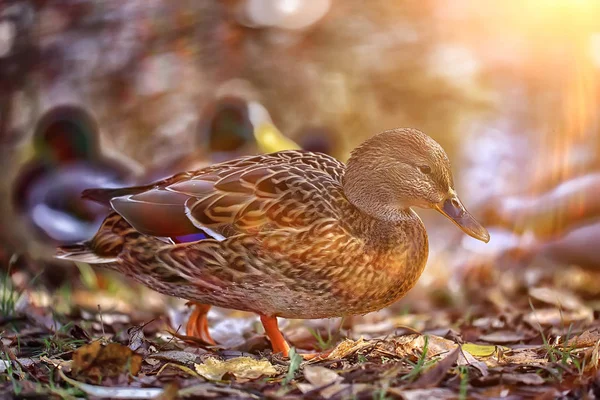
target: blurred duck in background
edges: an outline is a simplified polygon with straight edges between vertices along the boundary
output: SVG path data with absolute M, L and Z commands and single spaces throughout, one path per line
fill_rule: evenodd
M 300 149 L 299 145 L 281 133 L 274 124 L 269 113 L 265 107 L 257 101 L 248 101 L 239 96 L 227 95 L 217 99 L 202 110 L 198 124 L 195 149 L 190 153 L 152 168 L 145 177 L 149 181 L 166 177 L 178 172 L 199 169 L 212 164 L 222 162 L 242 156 L 286 150 Z
M 43 115 L 36 126 L 33 139 L 34 148 L 32 158 L 21 168 L 13 185 L 12 202 L 15 211 L 41 243 L 45 243 L 49 241 L 53 244 L 68 243 L 85 239 L 93 236 L 107 212 L 107 208 L 81 200 L 81 191 L 87 188 L 98 186 L 109 188 L 124 186 L 132 182 L 132 169 L 125 163 L 104 155 L 100 148 L 98 127 L 93 117 L 84 108 L 68 105 L 53 108 Z M 35 257 L 41 254 L 31 254 Z
M 521 246 L 521 253 L 529 258 L 539 255 L 562 264 L 575 264 L 585 268 L 600 269 L 600 254 L 597 250 L 600 245 L 600 170 L 581 175 L 571 177 L 546 191 L 533 195 L 517 195 L 491 199 L 485 207 L 484 218 L 487 224 L 507 229 L 519 234 L 529 235 L 532 239 L 524 241 Z
M 583 293 L 598 295 L 600 291 L 596 284 L 600 270 L 600 254 L 598 250 L 600 243 L 600 166 L 599 147 L 594 146 L 595 135 L 591 134 L 575 142 L 569 152 L 562 148 L 551 153 L 558 156 L 548 163 L 549 156 L 540 159 L 541 167 L 533 168 L 532 177 L 524 188 L 510 194 L 496 195 L 486 200 L 478 213 L 495 234 L 496 239 L 505 237 L 508 245 L 488 258 L 483 262 L 500 270 L 508 265 L 522 267 L 512 271 L 527 271 L 527 285 L 538 284 L 542 281 L 552 280 L 559 286 L 565 286 Z
M 328 155 L 335 156 L 336 150 L 340 148 L 337 134 L 334 130 L 325 126 L 310 125 L 305 127 L 304 127 L 297 133 L 295 137 L 302 149 L 312 152 L 316 152 L 323 153 Z

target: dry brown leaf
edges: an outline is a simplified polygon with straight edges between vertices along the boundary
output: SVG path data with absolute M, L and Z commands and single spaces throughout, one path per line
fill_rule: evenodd
M 600 355 L 600 339 L 594 346 L 591 350 L 590 362 L 586 364 L 585 369 L 585 371 L 588 371 L 597 369 L 598 367 Z
M 455 399 L 457 398 L 455 392 L 449 389 L 441 388 L 419 389 L 407 390 L 403 390 L 396 388 L 390 388 L 387 393 L 393 394 L 400 397 L 405 400 L 429 400 L 434 399 L 438 400 Z
M 542 385 L 546 382 L 540 375 L 533 373 L 517 373 L 513 374 L 502 374 L 502 380 L 507 383 L 519 384 L 532 385 Z
M 571 311 L 563 310 L 557 308 L 547 309 L 537 309 L 525 315 L 524 320 L 533 326 L 541 325 L 548 326 L 568 325 L 572 323 L 583 322 L 591 322 L 593 319 L 593 310 L 586 307 L 579 308 L 581 309 Z
M 333 371 L 324 367 L 318 366 L 306 366 L 304 369 L 304 375 L 308 382 L 315 386 L 319 387 L 331 384 L 335 382 L 340 382 L 344 379 Z
M 327 358 L 331 360 L 336 359 L 341 359 L 373 345 L 372 342 L 365 341 L 362 337 L 355 341 L 350 339 L 346 339 L 334 348 L 328 356 Z
M 497 344 L 502 344 L 513 343 L 521 341 L 526 339 L 526 335 L 517 332 L 505 331 L 498 331 L 479 336 L 479 339 L 486 342 Z
M 489 374 L 488 369 L 488 365 L 493 358 L 485 358 L 486 362 L 480 361 L 476 359 L 473 355 L 461 348 L 461 350 L 457 361 L 457 365 L 467 365 L 472 366 L 480 371 L 480 372 L 484 377 Z
M 41 356 L 40 361 L 53 365 L 55 367 L 61 368 L 62 370 L 66 372 L 70 372 L 71 370 L 71 366 L 73 362 L 72 360 L 52 359 L 49 358 L 45 356 Z
M 553 305 L 559 308 L 567 310 L 578 310 L 585 307 L 584 305 L 578 297 L 570 293 L 564 291 L 543 287 L 529 288 L 529 295 L 538 301 Z
M 323 367 L 317 366 L 306 366 L 304 369 L 304 376 L 309 383 L 301 383 L 296 386 L 304 393 L 306 393 L 319 388 L 323 388 L 318 392 L 327 400 L 342 390 L 347 388 L 349 385 L 340 383 L 344 379 L 333 371 Z
M 600 334 L 597 330 L 591 331 L 588 330 L 577 336 L 572 338 L 566 343 L 564 347 L 574 348 L 578 348 L 589 347 L 595 346 L 600 339 Z
M 512 364 L 521 365 L 538 365 L 547 364 L 548 360 L 544 356 L 544 354 L 538 352 L 534 349 L 513 349 L 509 354 L 505 354 L 499 361 L 495 357 L 489 358 L 488 366 L 493 367 L 503 365 L 508 365 Z
M 223 361 L 209 356 L 202 364 L 195 364 L 196 372 L 208 380 L 221 380 L 225 374 L 230 374 L 239 379 L 256 379 L 262 376 L 272 376 L 277 374 L 277 371 L 269 361 L 265 360 L 259 360 L 249 357 L 239 357 Z
M 393 344 L 395 354 L 400 357 L 405 357 L 409 355 L 417 356 L 420 355 L 424 348 L 425 344 L 425 335 L 410 334 L 397 337 L 390 340 Z M 435 335 L 428 335 L 427 358 L 446 354 L 455 349 L 458 345 L 452 341 Z
M 129 328 L 128 332 L 129 334 L 129 343 L 128 347 L 132 350 L 135 351 L 142 347 L 144 342 L 145 338 L 143 330 L 145 326 L 144 325 L 140 326 L 136 326 Z
M 417 381 L 410 385 L 411 388 L 429 388 L 437 386 L 443 379 L 448 371 L 456 362 L 459 356 L 460 348 L 458 347 L 450 353 L 431 368 L 421 375 Z
M 106 345 L 102 345 L 98 340 L 88 345 L 82 346 L 73 353 L 73 359 L 72 368 L 75 375 L 82 376 L 96 381 L 105 377 L 115 377 L 125 373 L 129 373 L 133 375 L 137 375 L 141 368 L 142 356 L 134 352 L 126 346 L 116 343 L 110 343 Z
M 193 364 L 198 357 L 198 355 L 190 352 L 184 351 L 170 350 L 172 351 L 164 351 L 148 355 L 144 360 L 152 364 L 154 360 L 160 360 L 184 364 Z

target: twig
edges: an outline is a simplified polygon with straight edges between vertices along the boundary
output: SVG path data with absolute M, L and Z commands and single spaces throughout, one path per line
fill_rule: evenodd
M 105 329 L 104 329 L 102 313 L 100 304 L 97 305 L 98 309 L 99 315 L 101 326 L 103 337 L 105 337 Z

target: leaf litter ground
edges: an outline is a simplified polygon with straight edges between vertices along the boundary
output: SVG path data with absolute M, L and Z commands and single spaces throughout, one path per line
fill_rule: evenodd
M 598 371 L 600 344 L 600 329 L 593 299 L 582 300 L 575 289 L 548 284 L 532 287 L 482 287 L 457 299 L 450 294 L 420 294 L 381 312 L 342 320 L 306 321 L 281 321 L 282 330 L 295 349 L 288 360 L 272 353 L 255 317 L 244 313 L 216 310 L 210 314 L 211 329 L 220 346 L 210 347 L 180 334 L 187 309 L 182 303 L 100 273 L 97 277 L 110 284 L 69 283 L 69 287 L 51 292 L 35 285 L 21 289 L 10 280 L 5 280 L 0 295 L 0 388 L 6 398 L 191 398 L 380 399 L 531 398 L 538 399 L 600 397 L 600 378 Z M 306 362 L 298 352 L 323 352 L 322 356 Z

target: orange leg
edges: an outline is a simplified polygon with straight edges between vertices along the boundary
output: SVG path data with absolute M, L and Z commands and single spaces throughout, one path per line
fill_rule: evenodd
M 260 315 L 260 318 L 264 328 L 267 336 L 271 342 L 272 348 L 274 353 L 282 353 L 283 357 L 288 357 L 290 348 L 287 342 L 284 338 L 278 327 L 277 318 Z
M 190 302 L 190 304 L 195 308 L 189 318 L 188 322 L 186 326 L 186 336 L 192 336 L 197 337 L 208 343 L 212 345 L 217 345 L 210 335 L 208 328 L 208 323 L 207 314 L 211 307 L 210 305 L 203 304 L 194 302 Z

